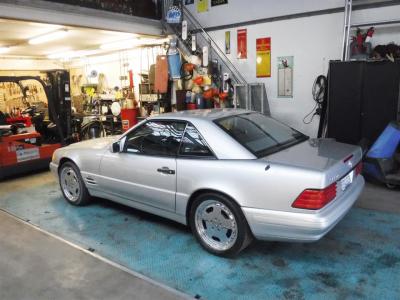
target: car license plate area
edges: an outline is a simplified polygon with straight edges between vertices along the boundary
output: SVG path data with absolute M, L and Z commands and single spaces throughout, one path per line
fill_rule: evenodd
M 344 191 L 350 186 L 354 179 L 354 170 L 353 170 L 343 178 L 340 180 L 339 184 L 342 191 Z

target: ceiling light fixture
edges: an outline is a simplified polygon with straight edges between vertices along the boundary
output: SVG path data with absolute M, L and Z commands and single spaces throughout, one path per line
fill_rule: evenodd
M 0 54 L 3 54 L 9 52 L 10 48 L 11 47 L 1 47 L 0 45 Z
M 71 49 L 73 48 L 67 47 L 65 48 L 60 48 L 56 50 L 52 49 L 54 50 L 47 52 L 43 53 L 46 54 L 48 56 L 54 55 L 58 55 L 60 53 L 66 53 L 74 50 Z
M 60 31 L 56 31 L 46 34 L 33 38 L 28 41 L 29 44 L 34 45 L 40 44 L 56 40 L 60 39 L 64 37 L 68 34 L 68 30 L 58 30 Z
M 102 44 L 100 47 L 100 49 L 105 50 L 120 50 L 132 48 L 140 44 L 140 41 L 137 39 L 128 39 L 130 40 L 125 40 L 108 43 Z
M 52 59 L 57 59 L 67 57 L 73 53 L 73 51 L 68 51 L 64 52 L 60 52 L 54 53 L 48 55 L 47 58 Z
M 154 38 L 139 38 L 135 39 L 123 40 L 119 41 L 102 44 L 99 49 L 106 50 L 123 50 L 138 47 L 136 46 L 151 45 L 159 45 L 164 43 L 167 39 L 163 38 L 162 39 Z
M 61 59 L 65 60 L 82 57 L 87 56 L 94 55 L 98 53 L 98 50 L 80 50 L 78 51 L 71 51 L 56 53 L 51 54 L 47 56 L 50 59 Z
M 169 42 L 169 39 L 167 38 L 141 38 L 140 40 L 140 44 L 145 45 L 160 45 L 166 42 Z

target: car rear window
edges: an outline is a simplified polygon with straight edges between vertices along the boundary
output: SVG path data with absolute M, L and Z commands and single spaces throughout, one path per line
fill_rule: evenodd
M 246 113 L 244 114 L 236 115 L 215 120 L 216 124 L 257 157 L 262 157 L 287 148 L 308 139 L 308 137 L 288 126 L 281 123 L 274 119 L 258 113 Z

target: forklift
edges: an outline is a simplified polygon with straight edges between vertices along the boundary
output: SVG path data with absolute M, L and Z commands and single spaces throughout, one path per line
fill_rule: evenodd
M 22 111 L 18 117 L 10 117 L 4 112 L 0 112 L 0 180 L 7 177 L 48 168 L 49 163 L 55 150 L 63 146 L 73 142 L 73 121 L 71 107 L 70 85 L 69 72 L 62 70 L 53 70 L 44 72 L 46 74 L 45 79 L 33 76 L 0 76 L 0 83 L 13 83 L 19 86 L 21 90 L 23 99 L 27 99 L 27 88 L 23 86 L 23 81 L 34 80 L 40 83 L 45 93 L 48 105 L 47 109 L 48 119 L 43 111 L 39 112 L 36 108 L 25 101 L 27 107 Z

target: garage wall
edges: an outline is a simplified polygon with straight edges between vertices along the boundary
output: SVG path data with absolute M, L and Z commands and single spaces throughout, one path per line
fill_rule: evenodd
M 228 56 L 249 82 L 265 82 L 272 113 L 274 117 L 311 136 L 317 136 L 319 118 L 315 117 L 313 123 L 308 125 L 303 123 L 303 119 L 314 107 L 311 90 L 316 77 L 321 74 L 327 75 L 329 60 L 341 59 L 341 53 L 343 30 L 343 13 L 328 14 L 263 23 L 239 28 L 247 28 L 248 36 L 248 60 L 236 60 L 236 43 L 237 27 L 209 32 L 222 49 L 224 49 L 225 37 L 225 31 L 231 31 L 231 52 Z M 344 5 L 342 1 L 281 1 L 279 5 L 273 5 L 272 1 L 254 0 L 250 2 L 237 0 L 230 0 L 228 5 L 223 5 L 216 7 L 210 7 L 208 12 L 199 14 L 195 10 L 195 5 L 188 6 L 198 18 L 204 27 L 224 25 L 237 22 L 246 21 L 250 18 L 254 20 L 260 17 L 265 18 L 304 11 L 325 9 Z M 294 97 L 290 99 L 277 97 L 277 56 L 294 56 Z M 255 40 L 261 37 L 272 37 L 272 78 L 256 79 L 255 48 Z M 353 15 L 353 22 L 361 22 L 377 20 L 397 19 L 400 14 L 400 5 L 355 11 Z M 379 27 L 374 38 L 374 43 L 400 42 L 400 26 Z M 300 8 L 304 3 L 304 9 Z
M 300 31 L 298 20 L 290 20 L 254 25 L 246 27 L 248 36 L 248 58 L 240 60 L 236 58 L 237 49 L 236 36 L 236 29 L 231 30 L 231 55 L 228 56 L 244 76 L 248 82 L 265 82 L 272 115 L 282 121 L 307 134 L 314 136 L 317 132 L 317 121 L 310 125 L 303 124 L 302 120 L 305 115 L 312 110 L 315 104 L 312 98 L 311 89 L 316 76 L 327 73 L 329 59 L 339 58 L 341 50 L 341 28 L 337 26 L 337 15 L 329 15 L 302 19 Z M 277 56 L 294 56 L 294 73 L 293 98 L 277 98 Z M 256 77 L 256 44 L 255 40 L 260 37 L 271 37 L 271 43 L 272 49 L 271 54 L 272 74 L 271 78 L 261 79 Z M 224 47 L 224 34 L 226 30 L 211 32 L 212 37 L 219 43 L 220 47 Z
M 293 0 L 281 0 L 277 6 L 277 0 L 253 0 L 249 1 L 237 0 L 228 0 L 229 5 L 221 5 L 213 7 L 209 6 L 208 12 L 197 14 L 197 10 L 196 5 L 187 5 L 186 7 L 194 14 L 195 14 L 201 24 L 206 27 L 217 26 L 253 20 L 262 19 L 293 14 L 329 9 L 340 7 L 344 6 L 344 0 L 307 0 L 303 1 Z
M 19 108 L 25 107 L 22 101 L 22 92 L 18 87 L 17 89 L 18 93 L 16 95 L 13 91 L 13 94 L 10 94 L 10 90 L 9 86 L 1 84 L 0 89 L 0 111 L 4 112 L 9 113 L 12 108 Z M 47 103 L 47 98 L 44 90 L 40 83 L 35 80 L 29 80 L 23 82 L 23 86 L 36 86 L 37 92 L 33 98 L 29 97 L 27 102 L 42 102 Z M 30 70 L 24 69 L 26 70 L 0 70 L 0 76 L 28 76 L 43 77 L 43 75 L 40 71 Z M 7 101 L 4 100 L 7 99 Z

